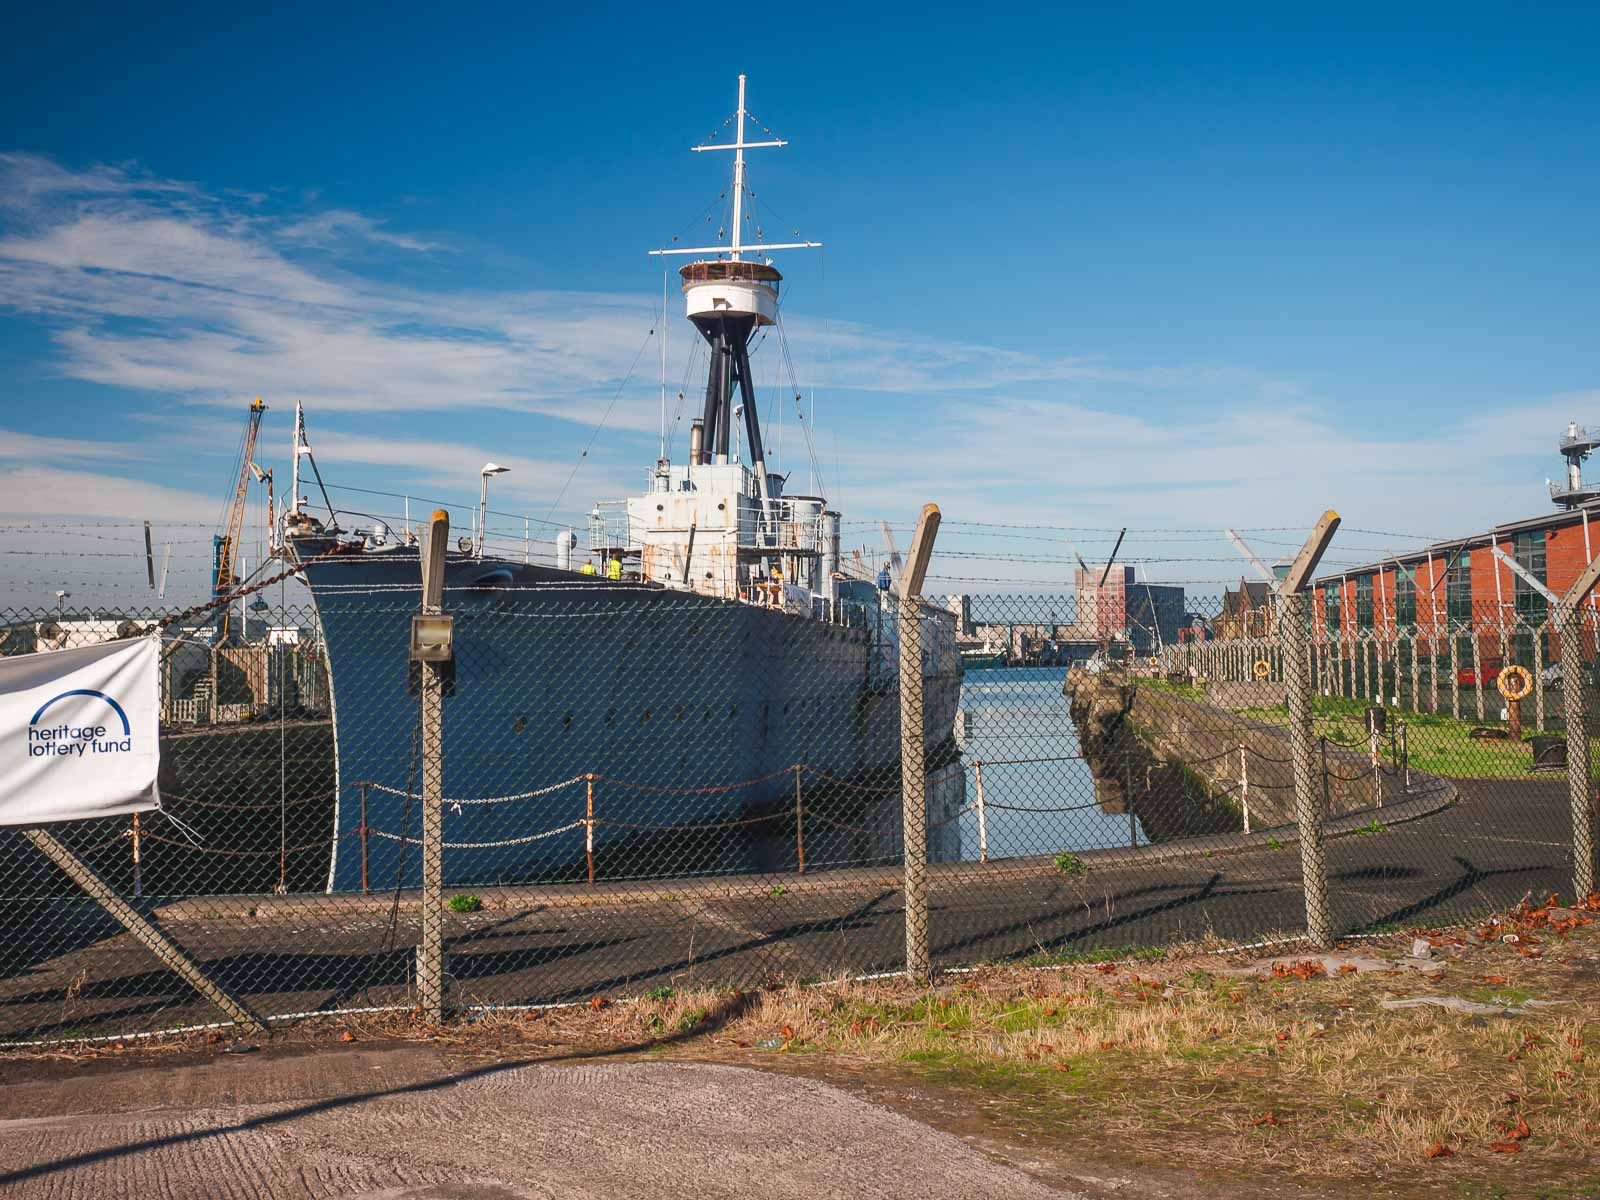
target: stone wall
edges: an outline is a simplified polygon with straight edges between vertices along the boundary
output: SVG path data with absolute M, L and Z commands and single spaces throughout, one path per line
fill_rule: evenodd
M 1243 830 L 1246 795 L 1253 829 L 1263 829 L 1294 822 L 1293 778 L 1287 730 L 1253 721 L 1218 706 L 1145 686 L 1117 672 L 1070 671 L 1064 688 L 1085 758 L 1094 772 L 1102 805 L 1115 812 L 1120 805 L 1133 809 L 1151 841 Z M 1327 751 L 1329 816 L 1371 808 L 1378 799 L 1368 757 L 1358 752 L 1330 746 Z

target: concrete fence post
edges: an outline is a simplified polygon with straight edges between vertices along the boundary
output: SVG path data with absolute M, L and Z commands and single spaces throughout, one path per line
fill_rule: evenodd
M 1307 936 L 1314 945 L 1330 945 L 1333 931 L 1323 839 L 1326 806 L 1319 793 L 1313 742 L 1313 702 L 1310 672 L 1310 600 L 1305 588 L 1341 522 L 1337 512 L 1325 512 L 1289 567 L 1278 589 L 1294 783 L 1295 812 L 1300 844 Z
M 921 591 L 940 521 L 937 505 L 924 505 L 899 585 L 899 639 L 898 668 L 900 717 L 903 873 L 907 975 L 918 982 L 925 982 L 931 977 L 927 876 L 926 748 L 922 640 Z
M 1531 633 L 1532 671 L 1534 686 L 1535 712 L 1535 727 L 1542 732 L 1546 727 L 1545 691 L 1544 686 L 1544 644 L 1546 631 L 1549 627 L 1547 623 L 1534 628 Z
M 430 1025 L 443 1022 L 444 1008 L 442 821 L 442 734 L 443 660 L 419 657 L 415 632 L 411 656 L 419 658 L 421 719 L 422 847 L 421 928 L 417 959 L 417 984 L 423 1016 Z M 439 509 L 433 515 L 422 560 L 422 613 L 425 618 L 442 616 L 442 595 L 449 527 L 448 514 Z
M 1595 889 L 1594 853 L 1595 815 L 1590 796 L 1590 753 L 1586 722 L 1586 704 L 1579 614 L 1575 606 L 1563 613 L 1561 636 L 1561 679 L 1566 738 L 1569 797 L 1571 811 L 1574 895 L 1581 899 Z
M 1472 630 L 1471 643 L 1471 657 L 1477 718 L 1481 725 L 1486 719 L 1485 697 L 1483 683 L 1483 673 L 1479 631 L 1475 625 Z
M 250 1006 L 208 975 L 204 968 L 158 927 L 144 912 L 123 900 L 110 885 L 82 859 L 44 828 L 27 828 L 18 832 L 55 863 L 68 877 L 161 962 L 247 1032 L 261 1032 L 267 1027 Z
M 1314 944 L 1323 945 L 1331 941 L 1332 931 L 1323 840 L 1323 805 L 1317 774 L 1312 722 L 1312 697 L 1306 649 L 1305 594 L 1297 591 L 1282 598 L 1282 635 L 1294 780 L 1295 810 L 1301 853 L 1307 935 Z
M 1449 645 L 1451 668 L 1451 684 L 1452 718 L 1459 721 L 1461 717 L 1460 694 L 1460 636 L 1458 631 L 1452 631 L 1449 641 Z

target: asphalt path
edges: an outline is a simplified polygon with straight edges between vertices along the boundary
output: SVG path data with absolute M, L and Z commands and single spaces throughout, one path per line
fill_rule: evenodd
M 581 885 L 484 891 L 484 912 L 446 915 L 452 1002 L 456 1004 L 547 1004 L 689 984 L 754 984 L 895 969 L 902 961 L 905 925 L 896 869 L 878 868 L 583 889 Z M 1302 926 L 1299 847 L 1258 834 L 1251 849 L 1221 841 L 1191 855 L 1153 854 L 1095 861 L 1081 874 L 1063 874 L 1050 859 L 939 865 L 931 871 L 931 941 L 936 964 L 951 966 L 1212 938 L 1240 944 L 1292 935 Z M 1340 931 L 1448 924 L 1570 886 L 1569 818 L 1565 781 L 1457 781 L 1458 803 L 1409 823 L 1379 826 L 1327 842 L 1335 918 Z M 156 911 L 162 926 L 213 974 L 262 1013 L 274 1016 L 409 1003 L 417 935 L 415 904 L 373 897 L 203 898 Z M 157 1029 L 220 1019 L 140 947 L 80 901 L 70 912 L 8 911 L 0 938 L 0 1034 L 16 1040 Z

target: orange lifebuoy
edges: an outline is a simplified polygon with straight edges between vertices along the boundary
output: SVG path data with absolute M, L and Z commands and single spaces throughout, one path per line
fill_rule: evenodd
M 1253 666 L 1253 672 L 1256 679 L 1261 680 L 1266 680 L 1271 673 L 1272 669 L 1270 663 L 1266 660 L 1256 660 Z
M 1496 677 L 1496 687 L 1504 698 L 1509 701 L 1519 701 L 1530 695 L 1533 689 L 1533 679 L 1531 673 L 1525 668 L 1515 664 L 1504 667 Z

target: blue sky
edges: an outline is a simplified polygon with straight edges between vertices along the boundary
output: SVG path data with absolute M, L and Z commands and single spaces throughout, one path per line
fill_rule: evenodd
M 1155 529 L 1306 526 L 1328 505 L 1362 528 L 1443 536 L 1542 511 L 1559 428 L 1600 414 L 1595 365 L 1596 10 L 1354 7 L 1326 17 L 1258 9 L 1052 7 L 979 22 L 970 6 L 746 12 L 713 28 L 669 9 L 392 6 L 374 13 L 290 6 L 243 15 L 96 7 L 16 13 L 0 54 L 12 101 L 0 110 L 0 509 L 16 523 L 150 516 L 198 573 L 251 395 L 269 400 L 261 461 L 284 468 L 293 400 L 304 400 L 324 473 L 343 484 L 468 500 L 486 457 L 509 463 L 495 507 L 560 520 L 630 489 L 656 455 L 660 372 L 652 330 L 663 277 L 646 248 L 715 227 L 725 159 L 686 151 L 733 110 L 736 73 L 750 74 L 750 111 L 793 144 L 752 159 L 757 218 L 773 233 L 822 239 L 824 252 L 786 255 L 786 327 L 832 499 L 853 519 L 905 519 L 932 498 L 952 521 L 1055 525 L 1091 558 L 1105 529 L 1134 526 L 1129 548 L 1157 580 L 1236 575 L 1220 542 L 1195 564 Z M 757 351 L 757 374 L 782 469 L 810 472 L 776 345 Z M 1059 580 L 1056 563 L 946 562 L 951 577 Z M 21 603 L 67 570 L 24 554 L 0 566 Z M 694 335 L 674 303 L 667 326 L 670 392 L 684 389 Z M 1068 557 L 1045 543 L 1002 543 L 974 527 L 958 545 Z M 612 397 L 612 416 L 558 505 L 556 499 Z

